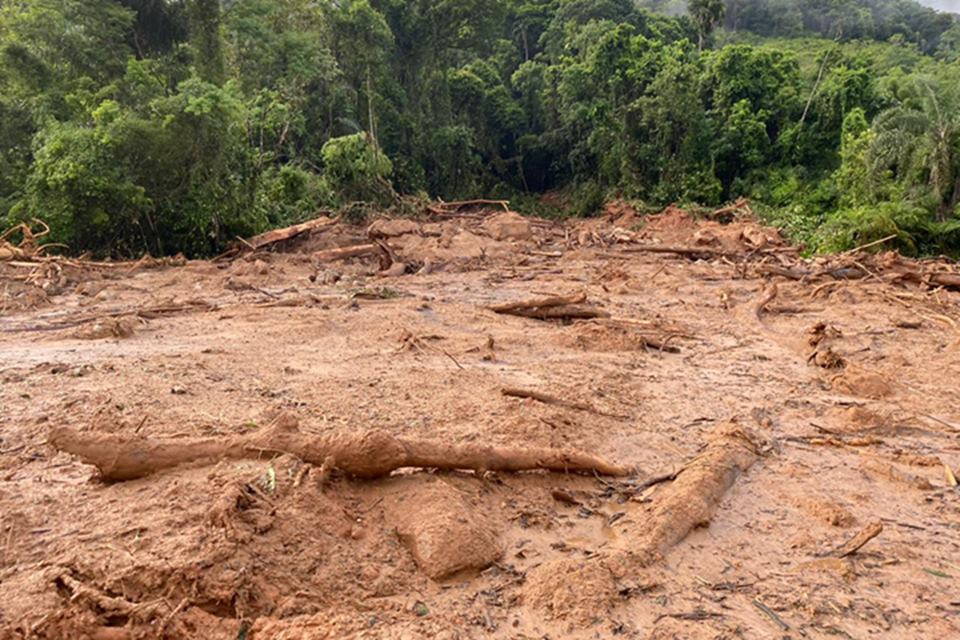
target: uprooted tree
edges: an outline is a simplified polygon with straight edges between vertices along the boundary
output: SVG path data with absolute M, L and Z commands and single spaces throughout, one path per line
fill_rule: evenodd
M 459 445 L 398 438 L 382 430 L 314 436 L 300 432 L 291 420 L 278 420 L 258 433 L 227 438 L 158 439 L 97 432 L 82 432 L 69 428 L 54 428 L 48 440 L 56 449 L 76 455 L 84 461 L 97 467 L 105 480 L 122 481 L 139 478 L 186 463 L 210 460 L 253 458 L 273 454 L 291 454 L 311 464 L 331 466 L 351 476 L 369 479 L 387 476 L 394 470 L 409 467 L 431 468 L 447 470 L 512 471 L 542 470 L 622 476 L 628 473 L 627 469 L 582 452 L 537 447 L 509 448 L 481 445 Z

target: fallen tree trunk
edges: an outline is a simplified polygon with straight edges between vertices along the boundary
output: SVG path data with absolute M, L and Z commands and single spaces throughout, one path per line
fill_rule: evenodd
M 703 453 L 679 473 L 674 481 L 654 501 L 654 505 L 645 518 L 628 552 L 645 566 L 656 562 L 671 548 L 686 538 L 691 531 L 710 522 L 726 492 L 731 488 L 739 475 L 749 469 L 759 457 L 754 443 L 744 431 L 734 424 L 721 429 L 713 438 Z
M 732 252 L 704 247 L 691 247 L 659 245 L 639 245 L 637 246 L 628 246 L 618 249 L 622 252 L 627 253 L 653 253 L 674 254 L 690 258 L 734 257 L 738 255 L 736 252 Z
M 380 251 L 379 245 L 370 243 L 314 252 L 313 257 L 317 262 L 329 262 L 356 257 L 360 257 L 374 254 Z
M 555 296 L 525 300 L 487 307 L 496 313 L 544 320 L 549 319 L 580 319 L 609 318 L 611 314 L 599 308 L 583 304 L 587 298 L 586 294 L 582 292 L 565 296 Z
M 960 274 L 954 273 L 935 272 L 935 273 L 924 274 L 923 279 L 932 285 L 955 289 L 960 289 Z
M 793 280 L 799 280 L 815 276 L 812 272 L 797 268 L 783 267 L 784 266 L 760 264 L 756 269 L 758 274 L 768 276 L 778 276 Z
M 510 212 L 509 201 L 505 200 L 473 199 L 475 200 L 469 200 L 450 202 L 439 202 L 427 207 L 427 210 L 436 215 L 448 215 L 468 206 L 493 206 L 502 207 L 505 211 Z
M 566 296 L 554 296 L 520 301 L 491 306 L 489 309 L 497 313 L 505 314 L 509 314 L 520 311 L 541 309 L 544 308 L 564 305 L 579 304 L 585 302 L 587 297 L 585 293 L 579 293 Z
M 591 603 L 590 612 L 602 615 L 623 593 L 624 582 L 634 585 L 645 570 L 657 564 L 670 549 L 682 541 L 695 529 L 709 524 L 725 495 L 740 474 L 748 470 L 760 456 L 749 434 L 735 424 L 722 426 L 714 433 L 703 453 L 678 473 L 651 479 L 654 485 L 672 481 L 651 498 L 651 507 L 633 517 L 638 524 L 635 533 L 626 528 L 617 530 L 623 532 L 623 538 L 614 549 L 599 551 L 586 558 L 568 557 L 545 562 L 529 571 L 523 590 L 524 602 L 536 608 L 546 609 L 556 616 L 563 615 L 572 603 Z
M 331 218 L 326 216 L 322 216 L 306 222 L 279 229 L 274 229 L 242 241 L 243 245 L 251 249 L 256 250 L 283 241 L 292 239 L 302 234 L 335 225 L 339 222 L 340 217 Z
M 183 464 L 204 460 L 239 459 L 256 457 L 265 453 L 288 453 L 318 467 L 332 458 L 336 469 L 359 478 L 383 478 L 399 468 L 414 467 L 454 470 L 515 471 L 541 470 L 621 476 L 629 473 L 626 469 L 582 452 L 529 447 L 515 449 L 478 445 L 460 445 L 409 440 L 395 437 L 382 430 L 314 436 L 302 433 L 288 423 L 278 422 L 258 433 L 225 438 L 154 439 L 95 432 L 81 432 L 68 428 L 53 429 L 48 440 L 56 449 L 76 455 L 84 461 L 97 467 L 105 480 L 120 481 L 136 479 Z
M 561 305 L 550 307 L 518 310 L 510 312 L 505 312 L 509 315 L 543 320 L 556 319 L 588 319 L 609 318 L 611 314 L 603 309 L 586 305 Z

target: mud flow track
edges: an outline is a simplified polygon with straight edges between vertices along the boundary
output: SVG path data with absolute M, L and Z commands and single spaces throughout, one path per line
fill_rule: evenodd
M 644 220 L 625 207 L 613 207 L 603 219 L 562 224 L 482 210 L 441 211 L 426 221 L 380 220 L 372 230 L 327 220 L 251 242 L 216 262 L 144 261 L 124 265 L 48 259 L 0 263 L 0 638 L 249 638 L 960 638 L 960 515 L 955 473 L 960 471 L 960 277 L 950 264 L 863 253 L 805 262 L 772 231 L 742 216 L 727 224 L 693 219 L 677 209 Z M 380 455 L 391 464 L 363 466 Z

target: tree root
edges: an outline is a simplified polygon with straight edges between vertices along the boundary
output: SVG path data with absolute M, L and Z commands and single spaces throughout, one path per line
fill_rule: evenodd
M 103 479 L 110 481 L 132 480 L 183 464 L 204 460 L 238 459 L 256 457 L 264 453 L 289 453 L 313 465 L 321 466 L 332 456 L 338 470 L 352 476 L 369 479 L 383 477 L 400 468 L 417 467 L 450 470 L 518 471 L 541 470 L 623 476 L 629 470 L 582 452 L 543 448 L 514 449 L 477 445 L 461 445 L 404 440 L 381 430 L 313 436 L 302 433 L 288 421 L 279 420 L 261 432 L 224 439 L 198 438 L 162 440 L 105 433 L 81 432 L 68 428 L 56 428 L 51 433 L 48 442 L 58 450 L 73 454 L 99 469 Z

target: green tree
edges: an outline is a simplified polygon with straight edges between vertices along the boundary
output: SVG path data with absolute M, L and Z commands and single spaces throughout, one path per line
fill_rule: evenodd
M 697 27 L 698 39 L 698 49 L 702 51 L 704 46 L 705 39 L 711 34 L 716 26 L 721 23 L 725 14 L 725 5 L 724 0 L 690 0 L 688 3 L 688 11 L 690 15 Z
M 223 46 L 222 21 L 220 0 L 189 0 L 189 23 L 190 35 L 194 50 L 194 65 L 200 78 L 208 82 L 219 84 L 223 82 L 226 76 Z
M 912 77 L 903 85 L 899 103 L 878 115 L 873 125 L 876 135 L 869 149 L 875 172 L 892 171 L 896 179 L 904 185 L 926 184 L 935 203 L 937 219 L 943 221 L 952 213 L 960 199 L 960 89 L 956 73 L 943 80 L 924 75 Z
M 393 195 L 393 190 L 388 178 L 393 169 L 391 162 L 364 132 L 331 139 L 325 144 L 322 151 L 326 179 L 344 202 L 359 201 L 370 201 L 388 204 Z

